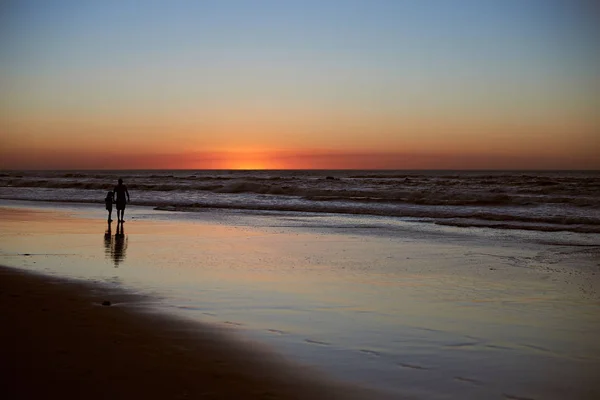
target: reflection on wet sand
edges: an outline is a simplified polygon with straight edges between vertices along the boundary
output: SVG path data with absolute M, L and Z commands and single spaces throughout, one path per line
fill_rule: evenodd
M 117 228 L 116 232 L 114 236 L 112 236 L 111 224 L 109 223 L 104 235 L 105 257 L 113 260 L 115 268 L 118 268 L 119 264 L 124 260 L 126 256 L 126 252 L 128 241 L 127 237 L 124 232 L 124 228 L 123 223 L 117 223 Z

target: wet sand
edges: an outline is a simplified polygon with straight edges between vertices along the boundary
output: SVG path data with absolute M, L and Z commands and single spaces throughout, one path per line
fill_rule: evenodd
M 140 296 L 124 293 L 117 294 L 101 287 L 0 267 L 0 384 L 3 399 L 61 398 L 72 399 L 319 399 L 372 398 L 373 394 L 319 380 L 300 367 L 289 365 L 263 349 L 257 349 L 248 344 L 239 343 L 213 328 L 140 311 L 134 307 Z M 110 306 L 101 305 L 106 300 L 112 301 Z
M 0 272 L 0 387 L 12 398 L 58 397 L 63 398 L 378 398 L 348 385 L 384 390 L 391 398 L 448 399 L 470 398 L 597 399 L 600 350 L 597 340 L 599 279 L 596 246 L 550 246 L 530 240 L 515 240 L 492 231 L 444 233 L 421 231 L 421 226 L 373 227 L 375 222 L 333 217 L 270 216 L 234 213 L 171 213 L 131 207 L 123 236 L 107 230 L 103 208 L 84 205 L 0 202 L 0 264 L 11 267 Z M 111 307 L 101 306 L 103 300 L 111 300 Z

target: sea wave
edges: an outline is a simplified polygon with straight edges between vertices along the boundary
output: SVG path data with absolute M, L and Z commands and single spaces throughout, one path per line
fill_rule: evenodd
M 379 182 L 349 183 L 343 180 L 324 181 L 320 180 L 298 180 L 291 178 L 272 177 L 260 179 L 237 179 L 216 177 L 174 178 L 165 179 L 162 175 L 158 178 L 152 175 L 128 184 L 130 190 L 163 192 L 176 191 L 185 192 L 204 191 L 216 193 L 239 194 L 245 193 L 281 196 L 296 196 L 308 201 L 322 202 L 333 201 L 343 201 L 377 203 L 401 203 L 423 205 L 473 205 L 482 206 L 515 205 L 524 206 L 555 203 L 566 204 L 576 207 L 600 209 L 600 190 L 594 191 L 595 185 L 589 185 L 588 190 L 553 190 L 531 187 L 526 190 L 510 190 L 505 187 L 496 187 L 489 189 L 463 183 L 455 189 L 435 183 L 406 185 L 398 181 L 382 187 Z M 0 180 L 0 187 L 96 190 L 111 190 L 114 186 L 105 180 L 87 176 L 82 180 L 80 174 L 68 174 L 69 178 L 49 179 L 15 178 Z
M 101 203 L 107 190 L 112 190 L 117 177 L 125 177 L 134 203 L 166 210 L 197 211 L 209 208 L 376 215 L 405 218 L 420 218 L 425 221 L 457 226 L 484 226 L 501 229 L 530 229 L 551 231 L 600 232 L 600 173 L 589 172 L 527 173 L 500 172 L 496 173 L 457 172 L 351 171 L 10 171 L 0 174 L 0 198 L 12 199 Z
M 287 204 L 283 205 L 263 204 L 243 204 L 245 205 L 223 203 L 219 204 L 192 203 L 184 205 L 167 205 L 155 206 L 156 210 L 187 212 L 201 212 L 207 209 L 232 209 L 262 211 L 279 211 L 317 213 L 329 213 L 363 215 L 369 215 L 418 219 L 422 222 L 431 222 L 442 225 L 462 227 L 482 227 L 502 229 L 515 229 L 534 230 L 550 232 L 557 232 L 600 233 L 600 219 L 579 217 L 567 218 L 553 218 L 517 216 L 502 214 L 471 212 L 454 213 L 448 210 L 396 209 L 392 210 L 350 207 L 331 207 L 313 204 Z

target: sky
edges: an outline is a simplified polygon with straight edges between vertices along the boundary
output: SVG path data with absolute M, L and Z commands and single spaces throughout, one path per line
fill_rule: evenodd
M 8 1 L 0 4 L 0 169 L 579 169 L 600 169 L 600 13 L 600 9 L 593 0 L 303 0 L 184 0 Z

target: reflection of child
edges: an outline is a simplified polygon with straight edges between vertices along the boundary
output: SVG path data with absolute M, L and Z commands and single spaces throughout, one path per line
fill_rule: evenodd
M 108 212 L 108 221 L 109 223 L 112 222 L 111 216 L 112 214 L 113 196 L 113 192 L 111 191 L 109 191 L 106 196 L 105 201 L 105 207 Z

